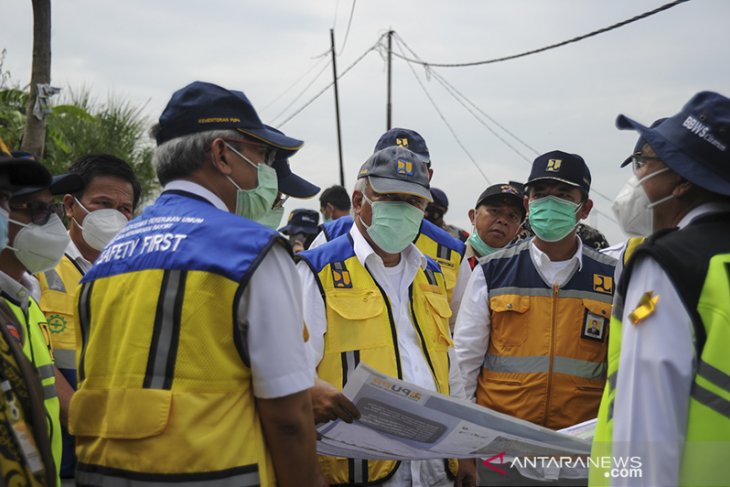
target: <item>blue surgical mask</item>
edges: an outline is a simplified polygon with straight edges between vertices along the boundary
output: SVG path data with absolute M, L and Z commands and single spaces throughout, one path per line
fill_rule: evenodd
M 479 236 L 475 228 L 473 230 L 468 240 L 468 241 L 474 250 L 481 256 L 488 255 L 500 249 L 492 247 L 483 241 Z
M 546 242 L 557 242 L 563 239 L 573 231 L 577 225 L 577 217 L 576 213 L 581 205 L 555 196 L 548 196 L 530 201 L 529 206 L 529 220 L 530 226 L 537 237 Z
M 9 215 L 8 211 L 3 208 L 0 208 L 0 251 L 6 248 L 9 240 L 8 234 L 9 232 Z

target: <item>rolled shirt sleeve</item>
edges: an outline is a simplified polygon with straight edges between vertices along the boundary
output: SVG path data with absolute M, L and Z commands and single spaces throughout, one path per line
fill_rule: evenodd
M 294 263 L 287 251 L 278 245 L 274 245 L 254 272 L 241 297 L 237 313 L 239 322 L 245 325 L 243 338 L 250 360 L 254 393 L 256 397 L 267 399 L 287 396 L 312 387 L 314 382 L 313 370 L 309 365 L 304 338 L 304 327 L 301 286 Z

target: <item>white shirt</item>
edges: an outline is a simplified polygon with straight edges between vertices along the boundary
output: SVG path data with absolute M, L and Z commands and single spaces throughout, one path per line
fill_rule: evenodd
M 67 256 L 78 265 L 84 275 L 92 268 L 93 263 L 85 258 L 83 256 L 75 244 L 71 238 L 65 251 L 65 255 Z
M 255 396 L 261 398 L 274 398 L 287 396 L 312 387 L 314 382 L 314 373 L 308 365 L 306 348 L 303 342 L 302 292 L 294 263 L 284 248 L 274 244 L 253 273 L 240 299 L 237 315 L 239 322 L 248 324 L 247 343 L 251 366 L 253 391 Z M 164 190 L 180 190 L 194 194 L 205 199 L 222 211 L 229 211 L 221 199 L 204 187 L 192 182 L 177 180 L 166 185 Z
M 454 332 L 454 339 L 457 358 L 467 398 L 474 400 L 478 378 L 489 341 L 491 323 L 489 301 L 489 291 L 483 271 L 472 272 L 463 295 Z M 562 286 L 568 282 L 575 272 L 579 271 L 582 267 L 582 245 L 579 240 L 576 253 L 569 260 L 552 262 L 546 254 L 536 247 L 533 239 L 529 245 L 530 257 L 538 273 L 546 284 L 551 287 L 555 285 Z
M 308 249 L 313 249 L 322 245 L 327 242 L 327 239 L 324 231 L 320 231 L 319 233 L 311 243 Z
M 693 326 L 688 312 L 668 276 L 653 258 L 645 257 L 636 263 L 627 289 L 622 320 L 622 342 L 614 408 L 613 457 L 641 456 L 642 478 L 611 480 L 611 485 L 649 485 L 654 486 L 677 485 L 685 437 L 690 390 L 696 370 Z M 637 325 L 633 325 L 628 316 L 636 307 L 642 295 L 649 290 L 660 297 L 655 312 Z M 678 223 L 679 228 L 683 228 L 699 215 L 730 210 L 730 204 L 708 203 L 693 209 Z
M 374 251 L 354 223 L 350 230 L 355 254 L 361 264 L 369 269 L 374 279 L 383 289 L 391 303 L 393 316 L 396 324 L 398 344 L 403 375 L 403 380 L 432 391 L 437 391 L 433 376 L 420 347 L 420 342 L 410 318 L 408 288 L 414 280 L 419 267 L 426 268 L 426 258 L 415 245 L 411 244 L 402 252 L 399 264 L 392 268 L 386 268 L 381 258 Z M 301 261 L 297 265 L 304 293 L 304 316 L 310 335 L 309 345 L 314 369 L 321 360 L 324 352 L 324 335 L 327 331 L 326 310 L 314 273 L 305 262 Z M 404 462 L 393 477 L 383 485 L 389 486 L 412 485 L 436 485 L 445 476 L 442 460 Z M 450 363 L 449 378 L 452 397 L 463 398 L 463 387 L 452 349 L 449 349 Z

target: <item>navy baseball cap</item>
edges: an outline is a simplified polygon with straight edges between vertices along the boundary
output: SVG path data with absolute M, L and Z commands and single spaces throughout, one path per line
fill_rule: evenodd
M 308 209 L 296 209 L 290 213 L 287 225 L 279 229 L 278 231 L 286 235 L 293 235 L 299 233 L 309 235 L 315 235 L 319 233 L 321 229 L 318 227 L 319 223 L 319 213 L 316 211 Z
M 309 198 L 314 196 L 319 192 L 321 188 L 311 183 L 303 178 L 292 172 L 288 159 L 298 152 L 298 148 L 291 150 L 281 149 L 277 151 L 276 157 L 272 165 L 276 172 L 279 192 L 297 198 Z M 279 134 L 284 135 L 282 132 L 275 128 L 265 125 L 266 128 Z
M 591 182 L 591 174 L 583 158 L 576 154 L 571 154 L 559 150 L 555 150 L 539 156 L 534 160 L 529 178 L 525 186 L 529 186 L 531 183 L 542 180 L 553 180 L 565 183 L 579 188 L 587 194 L 589 193 Z
M 358 174 L 358 179 L 367 177 L 373 190 L 379 193 L 397 193 L 413 195 L 423 198 L 430 202 L 433 201 L 429 187 L 429 176 L 426 163 L 413 152 L 403 147 L 391 146 L 376 152 L 363 164 Z
M 388 147 L 397 146 L 406 148 L 418 155 L 425 163 L 430 164 L 431 162 L 429 152 L 424 139 L 420 134 L 413 130 L 401 128 L 392 128 L 383 134 L 377 142 L 374 151 L 376 152 Z
M 226 89 L 211 83 L 196 81 L 175 92 L 160 116 L 156 138 L 157 146 L 178 137 L 200 132 L 219 130 L 233 130 L 279 149 L 290 150 L 298 150 L 304 143 L 300 140 L 291 138 L 271 130 L 262 123 L 252 104 L 243 92 Z
M 634 154 L 639 153 L 644 145 L 648 142 L 641 136 L 640 135 L 634 147 L 633 153 L 628 157 L 623 162 L 620 167 L 624 167 L 632 162 Z M 654 128 L 667 119 L 665 117 L 658 119 L 652 123 L 650 127 Z
M 84 187 L 84 183 L 83 179 L 80 175 L 73 173 L 66 173 L 64 174 L 52 176 L 50 184 L 27 186 L 22 187 L 13 192 L 12 196 L 15 197 L 29 194 L 48 189 L 52 195 L 59 195 L 72 194 L 82 190 Z
M 433 201 L 433 204 L 440 206 L 445 209 L 448 209 L 449 205 L 449 201 L 446 195 L 442 190 L 437 188 L 431 187 L 430 189 Z
M 8 174 L 9 184 L 17 188 L 30 185 L 33 186 L 43 186 L 47 187 L 51 182 L 51 173 L 39 162 L 30 154 L 25 152 L 10 151 L 0 138 L 0 172 Z
M 475 208 L 490 202 L 495 203 L 502 203 L 518 207 L 524 217 L 526 211 L 523 202 L 524 195 L 523 184 L 511 181 L 509 183 L 503 184 L 497 184 L 489 186 L 478 198 Z
M 623 115 L 619 115 L 616 120 L 616 127 L 623 130 L 636 130 L 662 161 L 676 173 L 705 190 L 730 197 L 730 99 L 715 92 L 704 91 L 696 94 L 684 105 L 680 112 L 668 118 L 654 128 L 647 127 Z

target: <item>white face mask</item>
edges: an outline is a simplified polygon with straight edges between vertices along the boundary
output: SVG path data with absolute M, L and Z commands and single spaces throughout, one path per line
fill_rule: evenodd
M 28 271 L 33 274 L 55 268 L 62 257 L 70 241 L 68 234 L 60 218 L 53 213 L 44 225 L 26 224 L 13 220 L 9 221 L 22 227 L 15 236 L 12 247 L 8 244 L 7 248 L 14 250 L 16 256 Z
M 85 242 L 92 248 L 96 250 L 101 251 L 112 239 L 128 222 L 127 218 L 119 211 L 115 209 L 102 209 L 90 211 L 83 206 L 78 199 L 74 198 L 76 202 L 87 214 L 83 221 L 84 225 L 79 224 L 75 219 L 71 219 L 82 231 L 82 236 Z
M 616 216 L 624 232 L 630 236 L 640 236 L 645 237 L 653 234 L 653 215 L 652 208 L 673 198 L 672 194 L 651 203 L 642 185 L 642 183 L 655 176 L 670 170 L 669 168 L 665 168 L 650 174 L 639 180 L 633 174 L 619 192 L 612 204 L 612 210 Z

